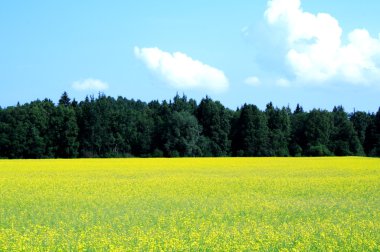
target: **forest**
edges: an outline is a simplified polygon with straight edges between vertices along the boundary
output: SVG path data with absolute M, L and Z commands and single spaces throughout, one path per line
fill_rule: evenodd
M 52 100 L 46 99 L 0 109 L 0 158 L 25 158 L 29 159 L 44 158 L 137 157 L 211 157 L 234 156 L 256 157 L 263 156 L 380 156 L 380 109 L 375 113 L 359 111 L 347 113 L 342 106 L 336 106 L 330 111 L 319 109 L 305 110 L 298 104 L 293 112 L 289 107 L 275 107 L 272 103 L 268 103 L 263 111 L 253 104 L 245 104 L 235 110 L 230 109 L 206 96 L 198 103 L 193 99 L 177 95 L 170 101 L 152 101 L 148 103 L 138 100 L 127 99 L 120 96 L 115 98 L 99 93 L 98 97 L 88 96 L 82 101 L 71 100 L 65 91 L 56 105 Z

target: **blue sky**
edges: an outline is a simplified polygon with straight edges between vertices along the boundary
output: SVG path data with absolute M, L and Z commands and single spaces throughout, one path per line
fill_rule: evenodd
M 342 105 L 348 110 L 377 111 L 380 97 L 380 61 L 379 18 L 380 1 L 352 1 L 270 0 L 202 1 L 198 0 L 170 1 L 89 1 L 15 1 L 5 1 L 0 6 L 0 106 L 5 107 L 47 97 L 54 101 L 58 100 L 63 91 L 67 91 L 71 97 L 81 101 L 87 95 L 103 92 L 107 95 L 139 99 L 144 101 L 170 99 L 178 92 L 199 100 L 207 95 L 232 108 L 251 102 L 263 109 L 270 100 L 276 105 L 294 107 L 298 102 L 308 109 L 315 107 L 330 109 L 335 105 Z

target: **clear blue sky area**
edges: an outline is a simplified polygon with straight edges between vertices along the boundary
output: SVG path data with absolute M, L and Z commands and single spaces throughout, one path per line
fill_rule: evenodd
M 111 96 L 122 96 L 145 101 L 171 99 L 177 92 L 199 100 L 207 95 L 231 108 L 235 108 L 245 103 L 253 103 L 262 108 L 271 100 L 275 105 L 295 107 L 298 102 L 307 110 L 315 107 L 329 109 L 336 105 L 343 105 L 347 111 L 360 110 L 376 112 L 380 104 L 380 30 L 379 1 L 353 1 L 269 0 L 203 1 L 197 0 L 171 1 L 89 1 L 15 1 L 2 1 L 0 5 L 0 106 L 4 107 L 39 99 L 49 98 L 56 102 L 64 91 L 68 91 L 70 97 L 81 101 L 85 96 L 102 92 Z

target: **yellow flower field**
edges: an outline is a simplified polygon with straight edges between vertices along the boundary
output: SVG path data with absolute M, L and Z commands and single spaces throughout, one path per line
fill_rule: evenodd
M 350 157 L 346 158 L 223 158 L 171 159 L 90 159 L 68 160 L 0 160 L 0 251 L 162 251 L 323 251 L 380 251 L 380 159 Z

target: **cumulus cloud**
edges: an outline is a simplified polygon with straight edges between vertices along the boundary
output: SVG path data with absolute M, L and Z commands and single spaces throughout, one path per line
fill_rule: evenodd
M 251 86 L 255 86 L 256 87 L 260 85 L 260 83 L 261 83 L 259 78 L 255 76 L 253 76 L 246 78 L 244 81 L 244 83 Z
M 353 83 L 360 84 L 367 84 L 380 79 L 380 38 L 373 38 L 366 29 L 355 29 L 348 34 L 348 42 L 343 44 L 342 39 L 343 31 L 338 22 L 334 17 L 326 13 L 320 13 L 314 14 L 307 12 L 302 9 L 300 0 L 270 0 L 265 15 L 266 20 L 268 24 L 284 31 L 286 35 L 287 51 L 285 57 L 287 63 L 291 70 L 298 80 L 307 82 L 322 83 L 332 80 L 342 80 Z
M 174 88 L 181 89 L 197 89 L 208 90 L 216 92 L 222 92 L 228 90 L 229 82 L 223 71 L 205 64 L 197 60 L 195 60 L 183 53 L 178 52 L 171 53 L 163 51 L 158 48 L 143 48 L 135 47 L 134 50 L 135 56 L 140 60 L 153 72 Z
M 107 89 L 108 89 L 109 85 L 108 84 L 97 79 L 87 78 L 89 79 L 79 80 L 81 81 L 76 81 L 72 83 L 72 87 L 76 90 L 81 91 L 86 91 L 90 90 L 95 91 L 103 91 Z

